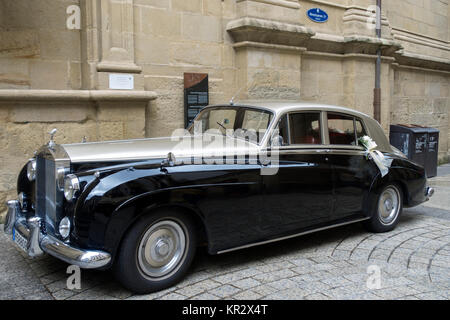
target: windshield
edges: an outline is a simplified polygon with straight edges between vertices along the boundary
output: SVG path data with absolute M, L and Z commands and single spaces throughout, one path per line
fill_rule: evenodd
M 272 113 L 264 110 L 245 107 L 240 107 L 226 106 L 228 107 L 207 108 L 200 112 L 194 120 L 194 124 L 190 126 L 189 131 L 192 134 L 201 134 L 208 131 L 220 132 L 224 135 L 240 138 L 242 138 L 255 143 L 260 143 L 268 129 L 272 119 Z

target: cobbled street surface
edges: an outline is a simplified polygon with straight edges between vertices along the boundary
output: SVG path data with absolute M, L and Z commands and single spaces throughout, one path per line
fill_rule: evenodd
M 68 290 L 66 285 L 68 265 L 49 256 L 33 260 L 28 258 L 1 232 L 0 239 L 0 299 L 206 299 L 399 299 L 450 299 L 450 164 L 439 168 L 439 177 L 429 180 L 436 189 L 436 193 L 432 200 L 421 206 L 411 209 L 405 209 L 398 227 L 392 232 L 384 234 L 370 234 L 358 223 L 289 240 L 217 256 L 209 256 L 204 249 L 200 249 L 189 274 L 181 283 L 169 289 L 148 295 L 135 295 L 121 287 L 108 272 L 82 270 L 82 290 Z M 378 266 L 381 271 L 381 288 L 368 289 L 368 266 Z

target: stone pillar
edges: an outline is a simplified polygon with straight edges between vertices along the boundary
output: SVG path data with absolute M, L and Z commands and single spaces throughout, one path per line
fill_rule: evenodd
M 82 5 L 85 19 L 84 24 L 82 56 L 83 60 L 83 87 L 87 89 L 98 89 L 102 90 L 109 89 L 109 73 L 121 73 L 134 74 L 134 90 L 144 90 L 144 84 L 142 72 L 142 68 L 135 63 L 134 44 L 134 9 L 133 4 L 134 0 L 104 0 L 100 1 L 90 0 L 83 0 Z
M 343 17 L 343 30 L 344 36 L 349 36 L 354 35 L 372 37 L 376 36 L 375 32 L 376 2 L 375 0 L 349 0 L 349 5 L 346 10 Z M 393 39 L 391 29 L 387 17 L 382 13 L 382 39 Z
M 234 40 L 233 46 L 236 53 L 237 80 L 238 90 L 241 90 L 237 99 L 300 99 L 301 75 L 301 55 L 305 48 L 305 42 L 314 35 L 313 31 L 300 24 L 300 5 L 298 0 L 237 0 L 237 19 L 229 22 L 226 29 Z

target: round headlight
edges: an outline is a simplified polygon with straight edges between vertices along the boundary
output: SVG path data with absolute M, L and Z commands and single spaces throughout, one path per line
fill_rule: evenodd
M 62 238 L 65 239 L 69 236 L 70 232 L 71 225 L 70 220 L 68 217 L 66 217 L 62 219 L 59 225 L 59 232 Z
M 34 159 L 32 159 L 28 162 L 27 167 L 27 177 L 29 181 L 34 181 L 36 177 L 36 160 Z
M 74 198 L 76 191 L 80 190 L 80 186 L 78 178 L 74 175 L 72 174 L 68 174 L 70 175 L 67 175 L 64 181 L 64 195 L 67 200 L 70 201 Z

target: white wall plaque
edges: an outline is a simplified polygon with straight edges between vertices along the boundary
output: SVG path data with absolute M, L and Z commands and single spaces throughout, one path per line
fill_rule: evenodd
M 111 89 L 124 90 L 133 90 L 134 88 L 134 75 L 130 74 L 109 74 L 109 88 Z

